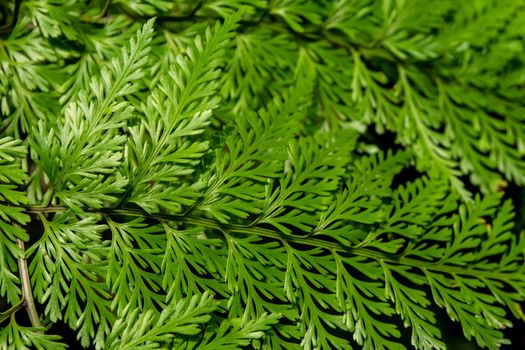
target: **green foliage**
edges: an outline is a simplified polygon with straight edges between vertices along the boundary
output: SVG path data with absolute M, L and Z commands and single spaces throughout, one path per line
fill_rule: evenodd
M 516 224 L 516 208 L 504 193 L 505 184 L 525 185 L 524 7 L 520 1 L 329 0 L 78 1 L 28 0 L 0 3 L 0 262 L 0 349 L 61 349 L 67 347 L 52 325 L 66 323 L 82 346 L 98 349 L 406 349 L 446 349 L 445 317 L 459 325 L 466 339 L 483 348 L 497 349 L 509 342 L 505 330 L 524 317 L 519 304 L 525 300 L 525 239 Z
M 17 185 L 22 185 L 27 178 L 27 176 L 21 168 L 20 159 L 26 154 L 26 148 L 20 144 L 21 142 L 10 137 L 5 137 L 0 140 L 0 197 L 2 201 L 0 205 L 0 282 L 0 295 L 5 296 L 10 304 L 17 302 L 21 293 L 19 286 L 20 282 L 16 273 L 17 267 L 16 259 L 23 255 L 17 243 L 17 240 L 28 240 L 29 236 L 20 226 L 25 224 L 29 221 L 29 217 L 24 212 L 20 205 L 29 202 L 23 192 L 17 190 Z
M 11 317 L 10 321 L 2 330 L 0 334 L 0 343 L 3 349 L 14 350 L 28 350 L 36 348 L 45 349 L 56 349 L 58 350 L 67 348 L 67 346 L 59 341 L 60 337 L 53 335 L 44 334 L 41 332 L 46 329 L 38 328 L 25 327 L 18 325 L 14 317 Z

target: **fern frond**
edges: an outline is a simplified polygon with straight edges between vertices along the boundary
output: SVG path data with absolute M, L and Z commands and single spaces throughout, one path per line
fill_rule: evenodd
M 189 137 L 202 133 L 204 127 L 208 125 L 210 111 L 218 107 L 219 98 L 215 95 L 218 88 L 218 80 L 223 53 L 229 43 L 240 16 L 238 14 L 229 18 L 221 25 L 217 23 L 214 29 L 207 31 L 204 40 L 198 37 L 186 52 L 187 56 L 181 55 L 177 57 L 177 68 L 171 69 L 168 77 L 162 81 L 159 88 L 153 91 L 144 108 L 144 120 L 140 125 L 130 128 L 131 137 L 126 152 L 124 175 L 130 182 L 120 204 L 128 202 L 136 203 L 148 211 L 153 211 L 164 208 L 172 212 L 179 212 L 182 205 L 191 205 L 196 195 L 194 185 L 183 183 L 180 178 L 193 172 L 191 168 L 208 148 L 208 141 L 191 142 Z M 180 183 L 179 188 L 175 190 L 176 186 L 170 187 L 175 183 Z
M 520 214 L 525 176 L 525 92 L 524 4 L 516 0 L 477 0 L 475 5 L 453 1 L 355 0 L 212 0 L 191 2 L 180 0 L 25 1 L 7 2 L 0 10 L 0 287 L 0 348 L 63 348 L 67 345 L 111 349 L 393 349 L 444 350 L 449 345 L 448 320 L 473 344 L 495 350 L 509 343 L 513 318 L 525 319 L 520 305 L 525 299 L 525 249 Z M 46 334 L 64 323 L 76 333 L 77 341 Z
M 284 174 L 278 180 L 277 186 L 272 183 L 267 186 L 265 202 L 261 214 L 256 221 L 272 225 L 284 233 L 290 233 L 291 229 L 286 226 L 293 227 L 303 232 L 309 232 L 317 224 L 318 218 L 310 213 L 326 210 L 331 194 L 338 186 L 346 165 L 349 161 L 348 156 L 353 146 L 351 140 L 346 139 L 345 146 L 336 146 L 340 139 L 320 134 L 317 139 L 303 138 L 297 142 L 291 141 L 288 148 L 288 158 L 285 164 Z
M 338 302 L 344 314 L 344 321 L 348 330 L 353 333 L 354 340 L 365 349 L 404 349 L 406 348 L 393 339 L 400 337 L 401 333 L 393 322 L 383 321 L 377 316 L 386 316 L 388 320 L 393 318 L 395 314 L 394 308 L 388 303 L 381 278 L 383 272 L 377 262 L 372 262 L 362 257 L 356 257 L 352 259 L 343 259 L 339 255 L 334 254 L 337 270 L 337 286 L 336 293 Z M 354 277 L 359 272 L 365 275 L 362 279 Z
M 62 52 L 58 52 L 47 42 L 40 37 L 35 30 L 28 30 L 29 21 L 27 18 L 22 18 L 15 26 L 10 34 L 6 39 L 2 39 L 2 45 L 4 49 L 0 52 L 1 63 L 0 68 L 0 96 L 1 100 L 0 109 L 2 117 L 1 127 L 6 136 L 18 137 L 22 134 L 29 132 L 34 124 L 39 120 L 46 120 L 49 115 L 55 115 L 58 110 L 58 105 L 52 97 L 52 91 L 59 85 L 55 78 L 56 61 L 65 56 Z
M 217 306 L 211 295 L 206 293 L 202 295 L 197 295 L 180 300 L 164 308 L 161 313 L 157 313 L 150 309 L 142 312 L 130 306 L 119 312 L 120 317 L 117 320 L 104 348 L 109 350 L 132 349 L 160 349 L 162 343 L 171 342 L 174 336 L 194 335 L 198 334 L 210 319 Z
M 0 296 L 5 296 L 10 303 L 14 304 L 20 299 L 21 291 L 19 285 L 20 282 L 18 276 L 13 272 L 17 271 L 17 259 L 22 257 L 23 253 L 17 244 L 17 240 L 27 241 L 30 237 L 20 225 L 25 225 L 30 219 L 20 206 L 28 203 L 26 198 L 22 192 L 17 189 L 17 186 L 23 184 L 27 178 L 26 174 L 22 171 L 21 160 L 26 154 L 26 147 L 21 142 L 10 137 L 0 138 L 0 254 Z
M 234 131 L 226 137 L 225 144 L 216 150 L 216 158 L 208 184 L 202 199 L 197 204 L 196 208 L 209 212 L 220 221 L 225 222 L 233 215 L 238 217 L 245 218 L 251 213 L 259 213 L 261 209 L 264 191 L 264 183 L 269 179 L 277 177 L 282 167 L 281 162 L 286 156 L 285 146 L 299 126 L 298 122 L 303 112 L 304 101 L 299 94 L 298 86 L 285 93 L 284 102 L 281 97 L 275 97 L 265 109 L 261 109 L 257 114 L 250 112 L 243 118 L 237 120 Z M 250 207 L 246 207 L 246 202 L 250 202 Z
M 363 238 L 363 233 L 359 233 L 353 236 L 348 229 L 348 223 L 354 223 L 371 224 L 382 221 L 384 217 L 381 199 L 391 195 L 391 184 L 394 177 L 411 159 L 408 153 L 389 154 L 385 155 L 380 153 L 374 156 L 363 157 L 355 162 L 350 168 L 351 174 L 345 188 L 337 194 L 334 201 L 326 210 L 322 212 L 312 235 L 325 235 L 337 240 L 344 244 L 351 242 L 356 243 Z
M 163 275 L 162 286 L 167 292 L 167 300 L 177 300 L 187 295 L 195 295 L 204 290 L 212 292 L 225 298 L 228 296 L 227 287 L 224 283 L 225 266 L 220 262 L 224 261 L 227 252 L 221 240 L 216 238 L 201 239 L 206 236 L 201 228 L 195 227 L 184 229 L 173 227 L 167 223 L 162 223 L 167 237 L 167 242 L 161 265 Z
M 96 223 L 96 217 L 92 216 L 79 220 L 71 213 L 65 213 L 58 216 L 52 221 L 47 220 L 44 216 L 40 216 L 44 229 L 42 237 L 27 251 L 27 255 L 32 258 L 29 268 L 31 275 L 34 293 L 38 301 L 46 304 L 45 313 L 51 321 L 64 320 L 73 329 L 78 330 L 78 338 L 84 346 L 88 345 L 91 339 L 96 339 L 97 348 L 102 346 L 107 327 L 114 322 L 115 317 L 111 310 L 111 303 L 110 294 L 105 287 L 103 278 L 106 274 L 107 267 L 103 257 L 107 257 L 108 251 L 106 244 L 101 241 L 100 233 L 105 227 Z
M 111 233 L 111 242 L 109 255 L 107 259 L 107 265 L 106 283 L 114 297 L 112 307 L 119 315 L 124 308 L 144 310 L 162 306 L 164 299 L 161 293 L 161 279 L 159 275 L 161 262 L 160 255 L 166 243 L 164 233 L 159 227 L 146 225 L 139 220 L 135 220 L 124 223 L 118 223 L 108 218 L 106 220 Z
M 203 342 L 198 345 L 200 349 L 212 350 L 218 348 L 232 350 L 247 346 L 254 340 L 258 340 L 264 337 L 265 333 L 271 326 L 276 324 L 279 319 L 279 315 L 273 314 L 263 314 L 257 318 L 251 320 L 243 325 L 236 319 L 227 320 L 222 322 L 218 330 L 214 330 L 213 332 L 207 332 L 204 337 Z
M 50 180 L 51 190 L 44 195 L 44 201 L 48 201 L 55 197 L 73 207 L 85 204 L 91 206 L 100 207 L 104 201 L 111 201 L 114 194 L 122 191 L 125 180 L 118 176 L 109 176 L 121 163 L 124 136 L 116 134 L 126 123 L 131 116 L 133 108 L 122 99 L 127 95 L 133 93 L 138 87 L 137 81 L 144 76 L 142 69 L 147 63 L 148 45 L 153 34 L 153 21 L 149 21 L 130 43 L 129 49 L 123 49 L 120 55 L 111 61 L 111 65 L 101 71 L 100 77 L 95 77 L 91 80 L 89 89 L 80 93 L 77 100 L 70 103 L 65 110 L 64 120 L 58 120 L 57 125 L 49 128 L 49 138 L 37 137 L 32 143 L 32 147 L 39 156 L 38 163 Z M 44 135 L 47 126 L 41 124 L 39 128 Z
M 58 350 L 67 349 L 67 345 L 59 341 L 62 338 L 56 335 L 44 334 L 45 328 L 40 328 L 25 327 L 18 324 L 14 316 L 12 316 L 8 324 L 0 332 L 0 344 L 2 344 L 3 349 L 10 350 L 28 350 L 37 348 L 46 349 L 56 349 Z

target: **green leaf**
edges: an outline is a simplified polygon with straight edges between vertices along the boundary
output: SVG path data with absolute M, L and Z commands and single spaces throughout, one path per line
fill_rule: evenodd
M 218 348 L 230 350 L 239 349 L 249 345 L 252 341 L 260 339 L 264 337 L 270 326 L 275 325 L 279 319 L 279 314 L 264 314 L 259 317 L 251 320 L 244 325 L 237 319 L 231 319 L 222 322 L 219 328 L 216 332 L 207 332 L 204 337 L 203 342 L 199 344 L 199 349 L 216 349 Z
M 14 317 L 11 317 L 9 323 L 0 332 L 0 344 L 3 344 L 3 348 L 7 350 L 19 350 L 42 349 L 55 349 L 59 350 L 63 349 L 67 349 L 67 345 L 61 342 L 60 343 L 61 337 L 56 335 L 44 334 L 45 328 L 41 328 L 25 327 L 18 324 Z
M 217 308 L 217 304 L 210 294 L 205 293 L 201 295 L 197 295 L 180 300 L 165 307 L 161 313 L 155 312 L 151 309 L 142 312 L 138 309 L 134 309 L 129 306 L 124 309 L 119 315 L 111 332 L 106 343 L 105 349 L 115 350 L 120 349 L 155 349 L 164 348 L 159 344 L 171 340 L 174 336 L 198 334 L 206 323 L 210 320 L 212 312 Z
M 209 122 L 210 111 L 218 107 L 219 99 L 216 95 L 218 88 L 218 80 L 225 50 L 229 44 L 240 17 L 240 12 L 227 19 L 221 26 L 218 22 L 212 30 L 207 29 L 204 38 L 197 36 L 191 46 L 182 54 L 177 57 L 177 65 L 170 69 L 167 77 L 161 80 L 159 87 L 153 91 L 142 108 L 144 115 L 141 123 L 130 129 L 130 138 L 126 153 L 123 174 L 130 182 L 120 203 L 134 202 L 148 211 L 155 211 L 163 207 L 172 212 L 181 212 L 181 205 L 191 205 L 197 195 L 198 184 L 187 183 L 183 178 L 193 172 L 192 168 L 208 148 L 208 141 L 191 141 L 195 135 L 201 134 Z M 177 186 L 170 187 L 177 182 Z
M 147 64 L 150 40 L 153 34 L 153 23 L 151 19 L 130 41 L 129 48 L 123 48 L 119 56 L 114 58 L 109 66 L 102 69 L 100 75 L 92 78 L 88 88 L 80 92 L 78 98 L 67 105 L 63 121 L 54 126 L 38 125 L 43 136 L 39 136 L 37 131 L 31 145 L 39 156 L 38 163 L 51 181 L 51 190 L 44 198 L 48 200 L 55 196 L 66 204 L 74 207 L 84 204 L 95 207 L 101 207 L 104 202 L 115 201 L 113 195 L 121 191 L 127 180 L 113 174 L 121 163 L 123 146 L 126 138 L 118 133 L 132 115 L 133 108 L 123 98 L 139 89 L 138 81 L 144 76 L 143 67 Z M 44 137 L 47 128 L 50 136 Z

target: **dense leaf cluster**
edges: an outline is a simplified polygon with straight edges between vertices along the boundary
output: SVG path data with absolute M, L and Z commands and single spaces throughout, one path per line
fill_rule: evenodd
M 439 309 L 459 325 L 467 339 L 493 350 L 508 342 L 503 332 L 515 318 L 524 318 L 519 304 L 525 299 L 525 239 L 514 228 L 514 204 L 501 198 L 506 182 L 525 185 L 525 6 L 518 0 L 437 1 L 415 0 L 198 0 L 116 0 L 112 1 L 20 0 L 0 4 L 0 36 L 0 349 L 64 349 L 67 345 L 48 329 L 60 320 L 74 330 L 81 345 L 98 349 L 332 349 L 446 349 L 437 313 Z M 396 149 L 386 149 L 381 141 L 386 132 L 395 135 Z M 22 315 L 27 309 L 30 323 Z

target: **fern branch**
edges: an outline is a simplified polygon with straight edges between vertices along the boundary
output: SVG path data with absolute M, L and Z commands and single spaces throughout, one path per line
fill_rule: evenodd
M 510 272 L 506 273 L 476 269 L 471 266 L 452 266 L 405 257 L 401 254 L 391 254 L 368 248 L 356 246 L 354 247 L 313 237 L 302 237 L 291 234 L 287 235 L 275 230 L 258 227 L 248 227 L 244 225 L 220 223 L 216 221 L 203 218 L 190 217 L 182 215 L 159 213 L 149 213 L 143 210 L 118 208 L 112 209 L 107 208 L 95 209 L 82 206 L 81 210 L 87 213 L 103 214 L 120 216 L 141 217 L 161 221 L 170 221 L 213 229 L 225 233 L 236 235 L 255 235 L 269 238 L 288 243 L 321 248 L 332 252 L 343 253 L 366 257 L 379 261 L 383 261 L 394 264 L 399 264 L 442 273 L 484 277 L 502 280 L 506 280 L 515 274 Z M 25 210 L 27 214 L 36 213 L 41 214 L 71 211 L 69 207 L 57 206 L 42 207 L 38 206 L 27 206 Z

